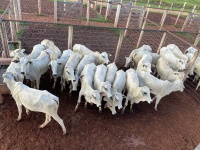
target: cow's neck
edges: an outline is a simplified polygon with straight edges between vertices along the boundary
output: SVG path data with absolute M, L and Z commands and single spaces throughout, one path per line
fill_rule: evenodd
M 14 89 L 14 84 L 17 82 L 13 79 L 7 79 L 7 86 L 11 92 L 12 93 Z

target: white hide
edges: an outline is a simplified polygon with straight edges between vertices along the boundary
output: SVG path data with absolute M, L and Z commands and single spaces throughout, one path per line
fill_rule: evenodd
M 75 44 L 73 47 L 73 51 L 76 52 L 77 52 L 83 55 L 84 57 L 84 55 L 88 55 L 94 52 L 85 46 L 80 44 Z
M 41 53 L 41 52 L 45 50 L 45 47 L 43 45 L 39 44 L 38 44 L 34 46 L 32 51 L 31 54 L 27 55 L 28 56 L 22 57 L 20 58 L 21 68 L 21 72 L 23 75 L 26 71 L 24 70 L 26 70 L 26 66 L 27 66 L 29 60 L 34 59 L 36 59 Z
M 164 81 L 157 78 L 150 74 L 143 71 L 137 71 L 138 79 L 139 77 L 139 82 L 140 86 L 147 86 L 150 90 L 151 88 L 151 93 L 154 94 L 156 99 L 155 110 L 157 110 L 157 106 L 160 101 L 164 96 L 168 95 L 172 92 L 179 91 L 183 92 L 184 88 L 183 81 L 178 79 L 173 82 L 170 82 L 166 80 Z
M 115 63 L 115 62 L 108 64 L 107 67 L 107 71 L 105 81 L 107 81 L 112 85 L 113 84 L 115 79 L 116 73 L 118 69 Z
M 130 102 L 130 110 L 132 113 L 132 107 L 135 102 L 137 104 L 142 101 L 148 101 L 146 102 L 151 103 L 150 91 L 148 87 L 146 86 L 139 87 L 139 79 L 138 79 L 136 71 L 134 69 L 130 69 L 126 71 L 127 80 L 126 81 L 126 87 L 128 94 L 127 92 L 126 101 L 124 107 L 122 111 L 123 114 L 125 110 L 126 106 L 127 107 L 129 100 Z
M 94 89 L 99 91 L 100 92 L 102 97 L 105 96 L 109 98 L 112 96 L 111 93 L 110 88 L 111 90 L 111 84 L 107 81 L 105 81 L 105 79 L 107 71 L 107 67 L 105 65 L 101 64 L 102 65 L 98 65 L 96 68 L 96 70 L 94 76 Z
M 184 60 L 176 57 L 167 47 L 162 47 L 160 50 L 160 56 L 164 57 L 168 62 L 170 67 L 174 70 L 176 71 L 180 70 L 184 70 L 186 69 L 186 65 L 187 61 Z
M 184 72 L 182 72 L 172 71 L 174 70 L 170 68 L 167 60 L 163 57 L 161 57 L 158 61 L 156 68 L 157 66 L 157 72 L 161 79 L 163 80 L 167 80 L 171 82 L 175 81 L 175 80 L 179 79 L 183 80 L 184 76 Z
M 189 53 L 196 53 L 194 52 L 199 51 L 193 47 L 188 47 L 190 48 L 186 49 L 184 53 L 186 54 Z
M 144 54 L 142 58 L 139 62 L 137 66 L 137 71 L 144 71 L 150 73 L 152 72 L 151 69 L 152 58 L 150 54 Z
M 51 116 L 52 117 L 59 123 L 62 128 L 63 132 L 63 134 L 66 134 L 66 129 L 62 119 L 59 117 L 57 113 L 59 105 L 59 98 L 56 96 L 55 96 L 47 91 L 42 91 L 30 88 L 22 83 L 23 82 L 16 82 L 14 79 L 13 75 L 10 73 L 6 73 L 3 75 L 4 81 L 4 83 L 6 83 L 11 92 L 12 96 L 14 99 L 17 105 L 19 114 L 17 119 L 18 121 L 21 120 L 22 112 L 22 107 L 23 105 L 26 109 L 26 112 L 29 113 L 28 109 L 29 110 L 32 111 L 41 112 L 45 113 L 46 117 L 45 121 L 40 127 L 40 128 L 44 128 L 51 120 Z
M 56 57 L 56 58 L 60 58 L 60 57 L 62 54 L 59 48 L 55 45 L 53 41 L 46 39 L 44 39 L 41 43 L 41 45 L 45 46 L 46 49 L 48 49 L 52 50 L 54 54 Z
M 52 72 L 54 79 L 53 89 L 54 87 L 55 89 L 56 82 L 58 77 L 62 78 L 61 79 L 61 83 L 60 81 L 61 87 L 61 92 L 63 89 L 63 75 L 64 67 L 68 60 L 71 54 L 72 52 L 73 54 L 73 51 L 69 49 L 64 51 L 63 52 L 60 58 L 59 59 L 55 59 L 51 60 L 50 64 L 49 62 L 49 67 L 51 67 Z
M 46 50 L 42 51 L 38 58 L 34 59 L 32 59 L 28 62 L 25 74 L 27 74 L 31 81 L 36 81 L 36 88 L 39 89 L 39 87 L 41 75 L 45 73 L 48 69 L 48 65 L 50 62 L 50 56 L 51 50 Z
M 89 64 L 87 64 L 84 68 L 81 74 L 81 80 L 80 78 L 81 84 L 81 89 L 79 93 L 79 96 L 76 107 L 75 106 L 75 110 L 76 112 L 81 101 L 81 96 L 84 96 L 86 101 L 85 104 L 85 108 L 87 105 L 87 103 L 96 104 L 96 105 L 99 109 L 100 113 L 102 109 L 101 108 L 101 103 L 100 94 L 98 90 L 95 90 L 91 87 L 93 87 L 93 82 L 94 76 L 96 69 L 96 65 L 93 63 Z
M 185 60 L 187 63 L 188 59 L 182 52 L 179 48 L 177 48 L 179 47 L 174 44 L 170 44 L 166 46 L 168 47 L 166 48 L 169 48 L 172 53 L 178 58 Z

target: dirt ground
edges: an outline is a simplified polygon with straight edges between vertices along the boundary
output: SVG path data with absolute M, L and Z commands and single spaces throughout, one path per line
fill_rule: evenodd
M 128 106 L 124 115 L 118 113 L 114 117 L 110 111 L 106 109 L 100 114 L 95 106 L 88 105 L 87 109 L 84 108 L 84 98 L 82 98 L 82 102 L 79 109 L 75 114 L 74 110 L 78 97 L 78 92 L 68 93 L 69 89 L 67 89 L 63 92 L 60 92 L 60 87 L 58 82 L 55 90 L 52 89 L 53 81 L 49 82 L 49 74 L 47 73 L 41 77 L 41 90 L 47 90 L 60 98 L 60 104 L 58 114 L 63 119 L 67 129 L 67 135 L 63 137 L 61 128 L 57 122 L 53 120 L 43 129 L 37 128 L 44 122 L 45 116 L 43 113 L 32 112 L 27 116 L 23 108 L 23 119 L 19 122 L 16 121 L 18 114 L 17 107 L 13 98 L 9 95 L 5 95 L 5 101 L 3 105 L 0 105 L 0 149 L 4 150 L 11 149 L 51 149 L 92 150 L 106 149 L 113 150 L 120 150 L 125 149 L 129 150 L 136 149 L 141 150 L 146 149 L 161 150 L 193 150 L 199 144 L 200 136 L 199 132 L 200 126 L 200 102 L 191 96 L 193 90 L 186 88 L 185 92 L 175 92 L 163 98 L 158 105 L 158 111 L 154 111 L 154 103 L 148 104 L 145 102 L 133 105 L 133 113 L 130 113 Z M 116 49 L 119 36 L 116 32 L 108 29 L 94 28 L 85 28 L 75 27 L 74 30 L 73 44 L 78 43 L 84 44 L 94 50 L 102 51 L 106 51 L 114 55 Z M 68 31 L 67 27 L 38 24 L 31 23 L 23 27 L 24 29 L 23 37 L 21 37 L 23 47 L 30 52 L 32 47 L 45 38 L 53 40 L 58 47 L 63 50 L 67 48 L 67 37 Z M 128 34 L 129 39 L 125 39 L 122 44 L 122 48 L 119 58 L 118 66 L 123 69 L 124 57 L 128 55 L 136 43 L 139 36 L 140 31 L 130 31 Z M 156 39 L 160 39 L 163 35 L 160 33 L 153 34 L 151 32 L 145 33 L 141 44 L 150 44 L 155 51 L 159 44 Z M 170 37 L 165 43 L 168 44 L 173 42 L 182 48 L 186 46 Z M 39 21 L 52 21 L 52 18 L 40 17 Z M 113 56 L 110 61 L 113 61 Z M 33 14 L 32 18 L 35 19 Z

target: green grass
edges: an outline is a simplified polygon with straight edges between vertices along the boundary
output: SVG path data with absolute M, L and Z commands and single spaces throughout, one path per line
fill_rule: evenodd
M 20 22 L 20 26 L 23 26 L 21 27 L 29 25 L 31 23 L 27 22 Z
M 3 14 L 4 12 L 5 11 L 0 9 L 0 14 Z
M 19 32 L 17 34 L 18 39 L 19 38 L 23 36 L 24 32 L 24 29 L 21 28 Z
M 38 14 L 37 12 L 36 16 L 47 16 L 47 14 L 42 14 L 44 13 Z
M 97 22 L 111 23 L 111 21 L 107 20 L 105 20 L 103 16 L 97 12 L 95 13 L 97 13 L 97 17 L 95 18 L 90 18 L 90 21 Z M 82 16 L 82 20 L 87 20 L 87 18 L 83 17 Z M 95 10 L 94 9 L 94 11 L 95 11 Z

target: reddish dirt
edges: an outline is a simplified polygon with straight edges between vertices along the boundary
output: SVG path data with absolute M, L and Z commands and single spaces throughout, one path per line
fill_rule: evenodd
M 49 74 L 42 75 L 41 84 L 41 90 L 45 89 L 56 95 L 60 98 L 60 105 L 58 113 L 60 117 L 64 120 L 68 133 L 66 136 L 62 136 L 62 131 L 60 126 L 53 119 L 45 129 L 39 129 L 38 126 L 44 122 L 45 117 L 43 113 L 39 113 L 33 112 L 28 116 L 23 108 L 23 119 L 19 122 L 15 122 L 18 114 L 15 102 L 10 95 L 6 95 L 4 104 L 0 106 L 0 149 L 85 149 L 89 150 L 100 149 L 113 149 L 117 150 L 126 149 L 149 149 L 158 150 L 162 149 L 192 150 L 199 144 L 200 135 L 198 131 L 200 126 L 200 104 L 196 99 L 192 97 L 193 90 L 187 88 L 183 93 L 177 92 L 171 94 L 163 98 L 159 104 L 157 113 L 154 109 L 154 103 L 150 104 L 145 103 L 135 104 L 133 113 L 130 113 L 128 106 L 124 115 L 118 114 L 113 116 L 109 110 L 104 109 L 100 115 L 96 106 L 88 106 L 87 110 L 83 108 L 84 97 L 77 113 L 73 112 L 75 106 L 78 98 L 78 92 L 75 92 L 70 95 L 67 90 L 61 93 L 58 83 L 55 90 L 51 89 L 53 83 L 49 81 Z M 119 31 L 104 28 L 84 27 L 74 26 L 73 44 L 80 43 L 85 45 L 93 50 L 106 51 L 112 54 L 111 61 L 113 61 L 115 52 L 117 46 L 119 35 Z M 67 44 L 68 26 L 56 25 L 50 24 L 46 25 L 39 23 L 30 23 L 27 25 L 23 26 L 24 32 L 21 38 L 23 47 L 30 53 L 33 46 L 39 43 L 45 38 L 52 39 L 61 50 L 67 49 Z M 118 64 L 119 68 L 123 68 L 124 62 L 124 57 L 129 55 L 129 54 L 136 44 L 138 40 L 140 32 L 139 30 L 129 30 L 127 36 L 123 41 Z M 148 31 L 144 35 L 140 45 L 148 44 L 156 51 L 162 36 L 162 32 L 152 32 Z M 182 50 L 188 47 L 175 38 L 169 36 L 165 44 L 176 43 Z M 52 19 L 45 16 L 38 16 L 38 20 L 32 15 L 32 19 L 38 21 L 52 21 Z

